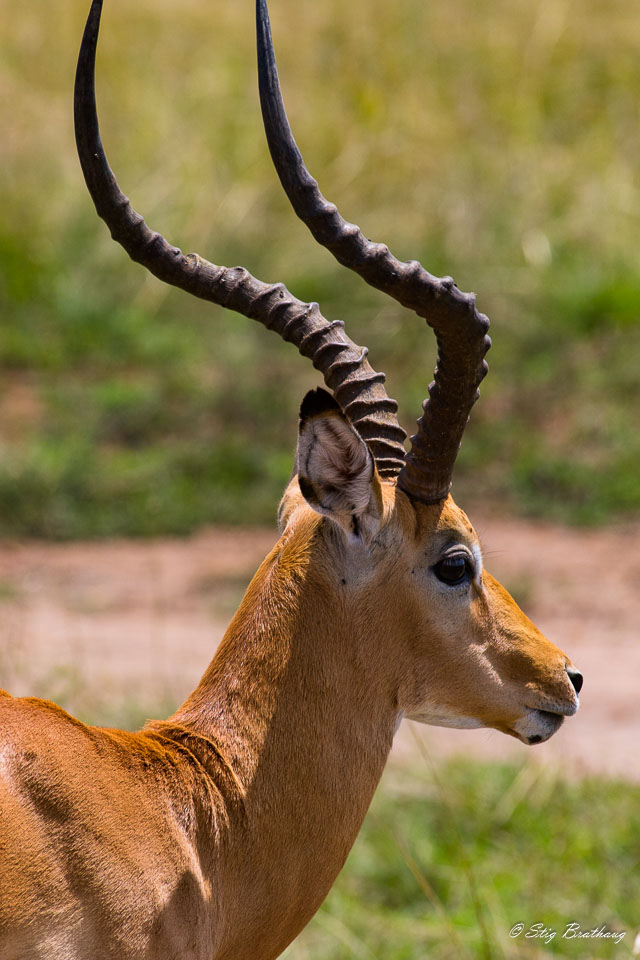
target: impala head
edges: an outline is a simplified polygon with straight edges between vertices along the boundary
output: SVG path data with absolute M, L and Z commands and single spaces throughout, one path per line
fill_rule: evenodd
M 577 708 L 582 678 L 565 655 L 539 632 L 501 585 L 484 568 L 480 544 L 471 524 L 449 495 L 453 467 L 466 422 L 486 370 L 489 319 L 476 311 L 474 295 L 461 293 L 450 278 L 433 278 L 417 261 L 399 262 L 384 245 L 370 242 L 324 198 L 306 168 L 291 133 L 281 96 L 265 0 L 257 0 L 259 86 L 264 124 L 276 170 L 298 216 L 341 263 L 425 319 L 435 333 L 438 347 L 437 367 L 409 453 L 404 450 L 406 435 L 397 421 L 397 405 L 384 391 L 384 375 L 373 371 L 366 358 L 367 351 L 348 339 L 340 322 L 327 323 L 316 304 L 301 303 L 280 284 L 262 284 L 242 268 L 218 267 L 195 254 L 184 255 L 146 225 L 120 190 L 102 149 L 95 106 L 94 67 L 102 0 L 93 0 L 79 59 L 75 93 L 76 138 L 84 175 L 98 212 L 128 253 L 160 279 L 259 321 L 293 343 L 321 371 L 331 394 L 321 390 L 308 394 L 302 404 L 296 470 L 280 506 L 280 527 L 294 538 L 297 526 L 307 529 L 310 510 L 318 516 L 314 536 L 324 544 L 322 575 L 329 603 L 349 604 L 352 615 L 369 625 L 372 633 L 393 642 L 388 654 L 397 662 L 398 711 L 416 720 L 444 726 L 496 728 L 530 744 L 548 739 Z
M 385 657 L 396 665 L 397 710 L 412 719 L 441 726 L 497 728 L 531 745 L 550 738 L 565 717 L 576 713 L 581 677 L 564 653 L 546 639 L 520 609 L 504 588 L 484 569 L 481 547 L 471 522 L 450 496 L 429 505 L 405 493 L 397 482 L 380 480 L 370 451 L 327 392 L 319 390 L 308 395 L 302 403 L 296 474 L 290 483 L 280 506 L 279 521 L 285 535 L 295 536 L 296 527 L 309 529 L 304 520 L 311 510 L 324 517 L 314 536 L 323 543 L 323 586 L 327 595 L 347 599 L 359 628 L 369 638 L 371 658 Z

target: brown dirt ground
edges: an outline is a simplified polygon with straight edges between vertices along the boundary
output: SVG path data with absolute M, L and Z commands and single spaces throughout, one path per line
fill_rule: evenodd
M 94 722 L 127 723 L 127 718 L 176 706 L 195 685 L 213 653 L 252 573 L 277 538 L 273 529 L 210 529 L 185 540 L 127 541 L 64 544 L 0 543 L 0 684 L 14 694 L 35 693 L 57 699 Z M 640 523 L 601 531 L 579 531 L 519 520 L 494 518 L 477 510 L 471 513 L 484 543 L 487 567 L 512 591 L 538 626 L 569 654 L 586 676 L 580 712 L 551 741 L 532 750 L 493 731 L 456 731 L 402 724 L 392 758 L 403 765 L 420 760 L 419 748 L 437 756 L 466 751 L 475 757 L 520 759 L 533 753 L 537 761 L 568 773 L 598 772 L 640 781 L 638 685 L 640 676 Z

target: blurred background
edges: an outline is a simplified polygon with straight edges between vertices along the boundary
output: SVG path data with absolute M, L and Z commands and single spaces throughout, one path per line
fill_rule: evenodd
M 325 195 L 373 239 L 478 293 L 478 306 L 492 319 L 490 367 L 458 458 L 454 490 L 484 538 L 489 565 L 547 634 L 569 653 L 587 676 L 581 713 L 548 744 L 530 752 L 491 732 L 405 731 L 345 873 L 317 919 L 286 956 L 294 960 L 550 957 L 557 954 L 587 958 L 630 956 L 640 920 L 640 815 L 637 694 L 640 585 L 640 10 L 637 0 L 314 0 L 272 0 L 272 24 L 285 100 L 298 142 Z M 0 2 L 0 398 L 0 686 L 54 698 L 87 721 L 136 727 L 146 716 L 168 714 L 197 681 L 258 563 L 275 539 L 275 508 L 292 466 L 298 404 L 319 376 L 294 348 L 250 321 L 164 287 L 127 258 L 95 215 L 76 157 L 72 125 L 72 75 L 89 0 Z M 342 319 L 400 403 L 400 421 L 411 432 L 435 364 L 434 339 L 425 324 L 338 266 L 291 213 L 271 165 L 260 120 L 255 71 L 253 3 L 221 0 L 107 0 L 98 55 L 97 88 L 103 138 L 110 162 L 136 209 L 171 242 L 224 265 L 242 264 L 263 281 L 283 281 L 299 299 L 318 300 L 327 319 Z M 625 940 L 566 940 L 560 934 L 569 921 L 627 931 Z M 552 924 L 560 933 L 553 939 L 508 937 L 517 921 Z
M 474 289 L 492 322 L 491 370 L 465 438 L 454 482 L 457 498 L 499 502 L 502 508 L 570 523 L 601 524 L 640 510 L 639 354 L 640 350 L 640 15 L 636 0 L 458 0 L 447 2 L 361 0 L 302 3 L 280 0 L 271 11 L 284 93 L 297 139 L 322 188 L 370 237 L 386 241 L 400 259 L 420 258 L 433 273 L 453 275 L 461 289 Z M 0 0 L 6 25 L 1 41 L 0 256 L 2 311 L 0 421 L 0 533 L 61 539 L 188 532 L 207 522 L 269 522 L 291 466 L 297 405 L 318 376 L 294 349 L 257 325 L 164 287 L 129 261 L 96 217 L 75 156 L 71 111 L 74 64 L 86 2 L 11 4 Z M 267 155 L 257 101 L 252 3 L 110 1 L 105 10 L 98 65 L 98 98 L 106 153 L 133 205 L 173 243 L 227 265 L 243 264 L 262 280 L 282 280 L 301 299 L 318 299 L 328 319 L 344 319 L 353 340 L 369 345 L 373 366 L 386 371 L 406 429 L 412 430 L 435 360 L 433 338 L 422 322 L 341 268 L 311 238 L 289 209 Z

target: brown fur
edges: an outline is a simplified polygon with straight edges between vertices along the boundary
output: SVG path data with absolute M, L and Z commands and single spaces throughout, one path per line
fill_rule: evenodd
M 277 956 L 309 920 L 327 894 L 357 834 L 383 768 L 400 715 L 440 712 L 440 722 L 468 720 L 516 735 L 530 707 L 573 714 L 577 701 L 564 669 L 568 658 L 537 631 L 502 587 L 485 572 L 468 597 L 452 600 L 429 572 L 444 545 L 452 541 L 478 547 L 469 522 L 451 500 L 433 508 L 411 503 L 402 492 L 373 478 L 382 515 L 377 530 L 359 543 L 343 535 L 340 526 L 310 510 L 293 479 L 282 504 L 283 535 L 258 571 L 218 651 L 197 689 L 171 719 L 134 734 L 87 727 L 47 701 L 0 696 L 0 802 L 1 806 L 0 945 L 1 960 L 116 960 L 268 960 Z

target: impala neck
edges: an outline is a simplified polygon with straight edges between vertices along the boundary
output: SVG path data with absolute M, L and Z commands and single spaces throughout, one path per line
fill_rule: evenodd
M 232 771 L 243 797 L 242 813 L 228 813 L 231 820 L 225 842 L 225 887 L 230 893 L 229 907 L 236 938 L 228 956 L 243 956 L 263 924 L 268 919 L 269 942 L 261 956 L 271 956 L 270 949 L 282 949 L 316 911 L 341 868 L 359 830 L 388 756 L 397 722 L 396 689 L 380 642 L 365 615 L 356 617 L 335 556 L 329 556 L 322 525 L 316 519 L 289 539 L 284 536 L 261 566 L 201 683 L 171 721 L 214 743 Z M 340 586 L 344 592 L 343 602 L 329 593 Z M 251 907 L 236 891 L 251 891 Z

